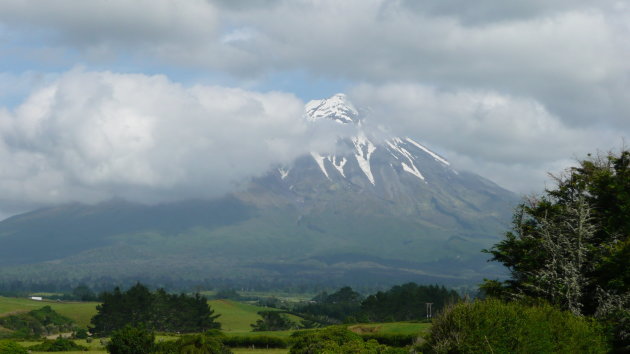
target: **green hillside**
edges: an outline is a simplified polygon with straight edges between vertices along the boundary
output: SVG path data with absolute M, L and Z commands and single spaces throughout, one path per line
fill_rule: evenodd
M 260 311 L 268 311 L 273 309 L 257 306 L 229 300 L 210 300 L 209 303 L 215 314 L 221 314 L 221 316 L 216 320 L 221 323 L 222 330 L 227 333 L 236 333 L 251 332 L 251 325 L 262 317 L 257 313 Z
M 73 320 L 79 326 L 87 328 L 90 320 L 96 313 L 96 307 L 97 303 L 91 302 L 67 302 L 45 301 L 37 301 L 21 298 L 4 297 L 0 296 L 0 316 L 4 316 L 17 313 L 26 312 L 46 306 L 50 306 L 55 311 L 60 314 Z
M 91 319 L 96 313 L 96 305 L 99 303 L 89 302 L 67 302 L 45 301 L 37 301 L 21 298 L 4 297 L 0 296 L 0 317 L 18 313 L 26 312 L 46 306 L 50 306 L 54 310 L 60 314 L 69 318 L 82 327 L 87 327 Z M 229 300 L 210 300 L 209 303 L 215 314 L 221 314 L 218 320 L 222 325 L 222 329 L 228 333 L 236 333 L 251 332 L 251 325 L 261 318 L 257 313 L 260 311 L 268 311 L 273 309 L 257 306 Z

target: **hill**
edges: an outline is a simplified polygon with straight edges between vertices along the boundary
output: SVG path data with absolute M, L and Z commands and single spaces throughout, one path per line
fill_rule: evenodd
M 266 175 L 255 178 L 228 195 L 214 200 L 191 200 L 159 205 L 142 205 L 116 200 L 94 205 L 75 204 L 52 207 L 12 217 L 0 223 L 0 279 L 27 279 L 31 281 L 46 281 L 52 279 L 141 278 L 189 280 L 226 279 L 251 287 L 262 284 L 326 283 L 333 285 L 352 284 L 388 285 L 408 281 L 424 283 L 473 284 L 499 273 L 501 268 L 486 263 L 486 258 L 480 251 L 496 242 L 509 225 L 512 209 L 518 200 L 514 194 L 479 176 L 453 168 L 447 160 L 411 137 L 385 137 L 365 123 L 369 115 L 360 113 L 342 94 L 329 99 L 309 102 L 304 117 L 312 124 L 336 124 L 341 128 L 336 151 L 309 154 L 297 159 L 290 165 L 272 167 Z

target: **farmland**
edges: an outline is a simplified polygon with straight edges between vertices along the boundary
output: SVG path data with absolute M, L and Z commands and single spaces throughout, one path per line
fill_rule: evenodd
M 287 338 L 294 332 L 292 331 L 252 332 L 251 324 L 260 318 L 259 311 L 271 311 L 275 309 L 229 300 L 208 300 L 209 304 L 216 314 L 221 314 L 218 320 L 222 325 L 222 332 L 229 336 L 263 335 Z M 60 314 L 72 319 L 81 327 L 87 327 L 90 319 L 96 312 L 96 302 L 72 302 L 38 301 L 22 298 L 0 297 L 0 317 L 34 310 L 48 305 Z M 419 334 L 425 331 L 429 325 L 425 323 L 404 322 L 355 324 L 347 328 L 359 334 Z M 235 348 L 232 352 L 254 354 L 258 353 L 271 354 L 287 353 L 289 349 L 265 349 Z M 84 339 L 76 342 L 89 348 L 89 353 L 101 353 L 106 352 L 100 340 L 96 339 L 88 343 Z M 157 341 L 173 339 L 173 336 L 165 336 L 157 335 Z M 26 341 L 20 343 L 25 346 L 33 345 L 39 343 L 34 341 Z M 294 321 L 299 321 L 298 317 L 290 315 Z

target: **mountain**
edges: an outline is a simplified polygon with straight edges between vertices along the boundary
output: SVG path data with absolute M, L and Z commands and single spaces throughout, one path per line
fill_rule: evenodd
M 314 152 L 296 159 L 291 165 L 275 167 L 265 175 L 254 179 L 243 188 L 224 197 L 213 200 L 195 200 L 148 206 L 116 200 L 96 205 L 74 204 L 39 210 L 10 218 L 0 223 L 0 279 L 23 277 L 30 279 L 149 276 L 194 279 L 229 278 L 244 281 L 260 280 L 290 282 L 316 281 L 355 284 L 389 284 L 402 281 L 436 282 L 454 284 L 469 284 L 498 274 L 501 270 L 485 261 L 487 257 L 479 251 L 496 242 L 508 228 L 512 210 L 518 200 L 514 194 L 475 174 L 454 169 L 447 159 L 434 152 L 414 137 L 394 137 L 366 128 L 365 113 L 355 108 L 345 95 L 339 94 L 327 99 L 311 101 L 306 105 L 304 118 L 314 125 L 332 121 L 344 128 L 333 153 Z

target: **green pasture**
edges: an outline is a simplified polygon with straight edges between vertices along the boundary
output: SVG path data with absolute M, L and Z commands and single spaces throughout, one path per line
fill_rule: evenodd
M 69 302 L 45 301 L 36 301 L 24 298 L 0 297 L 0 316 L 26 312 L 46 306 L 51 306 L 51 308 L 62 315 L 72 319 L 80 326 L 87 327 L 91 319 L 96 313 L 96 305 L 99 303 L 91 302 Z M 210 300 L 209 303 L 215 314 L 222 314 L 217 320 L 222 324 L 222 328 L 226 333 L 237 332 L 247 332 L 251 331 L 251 325 L 261 318 L 257 313 L 260 311 L 269 311 L 274 309 L 268 308 L 227 300 Z M 294 320 L 299 320 L 299 318 L 290 316 Z
M 46 301 L 36 301 L 24 298 L 18 298 L 4 297 L 0 296 L 0 316 L 3 316 L 17 313 L 26 312 L 48 306 L 60 314 L 74 320 L 77 325 L 87 328 L 91 318 L 97 313 L 96 309 L 97 303 L 93 302 L 68 302 Z
M 212 300 L 208 301 L 215 314 L 222 314 L 217 320 L 221 323 L 223 332 L 230 336 L 263 335 L 288 338 L 294 331 L 252 332 L 251 325 L 261 318 L 258 311 L 273 311 L 274 309 L 228 300 Z M 29 311 L 48 305 L 59 313 L 72 319 L 81 326 L 87 326 L 91 317 L 96 313 L 96 303 L 41 301 L 34 301 L 29 299 L 0 297 L 0 316 Z M 430 323 L 410 322 L 394 322 L 390 323 L 372 323 L 349 325 L 349 329 L 360 334 L 421 334 L 426 332 L 430 326 Z M 281 354 L 288 353 L 288 349 L 267 349 L 233 348 L 233 352 L 237 354 Z M 99 339 L 94 339 L 90 344 L 83 340 L 77 340 L 77 343 L 89 347 L 88 353 L 102 353 L 106 352 Z M 165 335 L 157 335 L 155 340 L 172 340 L 177 337 Z M 20 342 L 25 346 L 31 346 L 40 342 Z M 288 315 L 292 320 L 299 322 L 300 318 L 292 315 Z
M 236 333 L 249 332 L 251 331 L 251 325 L 262 317 L 257 313 L 260 311 L 273 311 L 277 309 L 262 307 L 244 303 L 228 300 L 210 300 L 208 302 L 216 314 L 221 314 L 221 316 L 216 320 L 221 323 L 222 330 L 228 334 Z
M 106 353 L 105 349 L 100 343 L 99 339 L 93 339 L 90 344 L 85 340 L 78 339 L 74 340 L 77 344 L 82 345 L 88 348 L 88 351 L 68 351 L 63 353 L 67 354 L 72 353 Z M 23 346 L 27 347 L 41 343 L 43 341 L 22 341 L 17 343 Z M 30 353 L 46 353 L 44 352 L 39 352 L 33 351 Z

